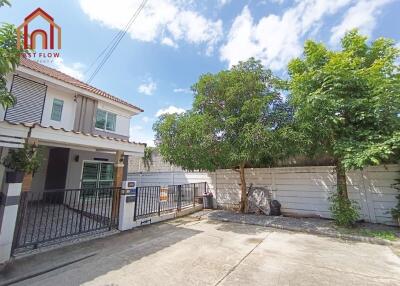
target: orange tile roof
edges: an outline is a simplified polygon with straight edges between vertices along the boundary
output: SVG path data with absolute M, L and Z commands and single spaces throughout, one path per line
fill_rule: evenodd
M 115 138 L 113 137 L 94 134 L 81 132 L 73 130 L 69 130 L 64 128 L 51 126 L 46 126 L 39 123 L 33 123 L 15 122 L 4 120 L 5 121 L 0 121 L 0 122 L 4 122 L 11 125 L 19 125 L 24 127 L 31 128 L 39 127 L 44 129 L 49 128 L 53 130 L 59 131 L 60 130 L 66 132 L 70 132 L 76 134 L 81 134 L 87 136 L 91 136 L 91 137 L 103 139 L 110 140 L 132 144 L 147 146 L 147 144 L 133 141 L 130 141 L 125 139 Z
M 90 92 L 104 97 L 119 103 L 125 105 L 143 112 L 143 109 L 142 109 L 123 100 L 108 93 L 90 85 L 68 75 L 57 70 L 38 63 L 23 57 L 21 57 L 20 66 L 24 67 L 59 80 L 72 85 L 76 87 L 81 88 Z

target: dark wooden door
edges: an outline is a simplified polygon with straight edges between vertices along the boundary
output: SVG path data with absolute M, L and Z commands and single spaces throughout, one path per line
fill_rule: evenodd
M 58 189 L 65 189 L 66 183 L 67 174 L 69 157 L 69 150 L 71 149 L 65 148 L 51 148 L 49 151 L 48 165 L 47 170 L 45 184 L 45 190 Z M 59 190 L 61 191 L 56 193 L 52 192 L 51 197 L 49 197 L 45 200 L 57 203 L 62 203 L 64 198 L 64 191 Z

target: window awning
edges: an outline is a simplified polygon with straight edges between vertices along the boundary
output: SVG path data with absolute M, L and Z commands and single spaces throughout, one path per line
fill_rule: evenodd
M 43 145 L 76 149 L 82 148 L 94 151 L 121 151 L 128 155 L 143 155 L 146 144 L 133 142 L 127 140 L 116 138 L 79 132 L 62 128 L 56 128 L 52 126 L 44 126 L 40 124 L 14 123 L 6 121 L 2 121 L 0 124 L 0 146 L 4 147 L 17 148 L 22 147 L 26 138 L 30 138 L 39 141 L 39 145 Z

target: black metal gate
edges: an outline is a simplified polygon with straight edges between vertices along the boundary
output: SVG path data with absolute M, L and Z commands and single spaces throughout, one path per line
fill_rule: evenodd
M 120 188 L 98 188 L 94 189 L 71 189 L 47 190 L 40 192 L 22 192 L 18 213 L 13 245 L 13 254 L 23 249 L 35 248 L 52 243 L 75 237 L 85 233 L 96 233 L 101 231 L 110 230 L 118 225 L 119 200 Z
M 179 211 L 183 208 L 194 206 L 198 203 L 202 203 L 203 194 L 207 192 L 207 182 L 202 182 L 200 183 L 195 183 L 179 185 L 171 185 L 167 187 L 154 186 L 138 187 L 137 190 L 134 218 L 135 220 L 173 211 L 175 210 Z

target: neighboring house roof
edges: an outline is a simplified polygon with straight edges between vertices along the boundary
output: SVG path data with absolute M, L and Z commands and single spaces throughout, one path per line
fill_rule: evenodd
M 21 57 L 20 66 L 24 67 L 43 74 L 64 82 L 72 85 L 76 87 L 81 88 L 90 92 L 104 97 L 119 103 L 138 110 L 143 113 L 143 109 L 142 109 L 123 100 L 108 93 L 90 85 L 70 76 L 59 71 L 23 57 Z

